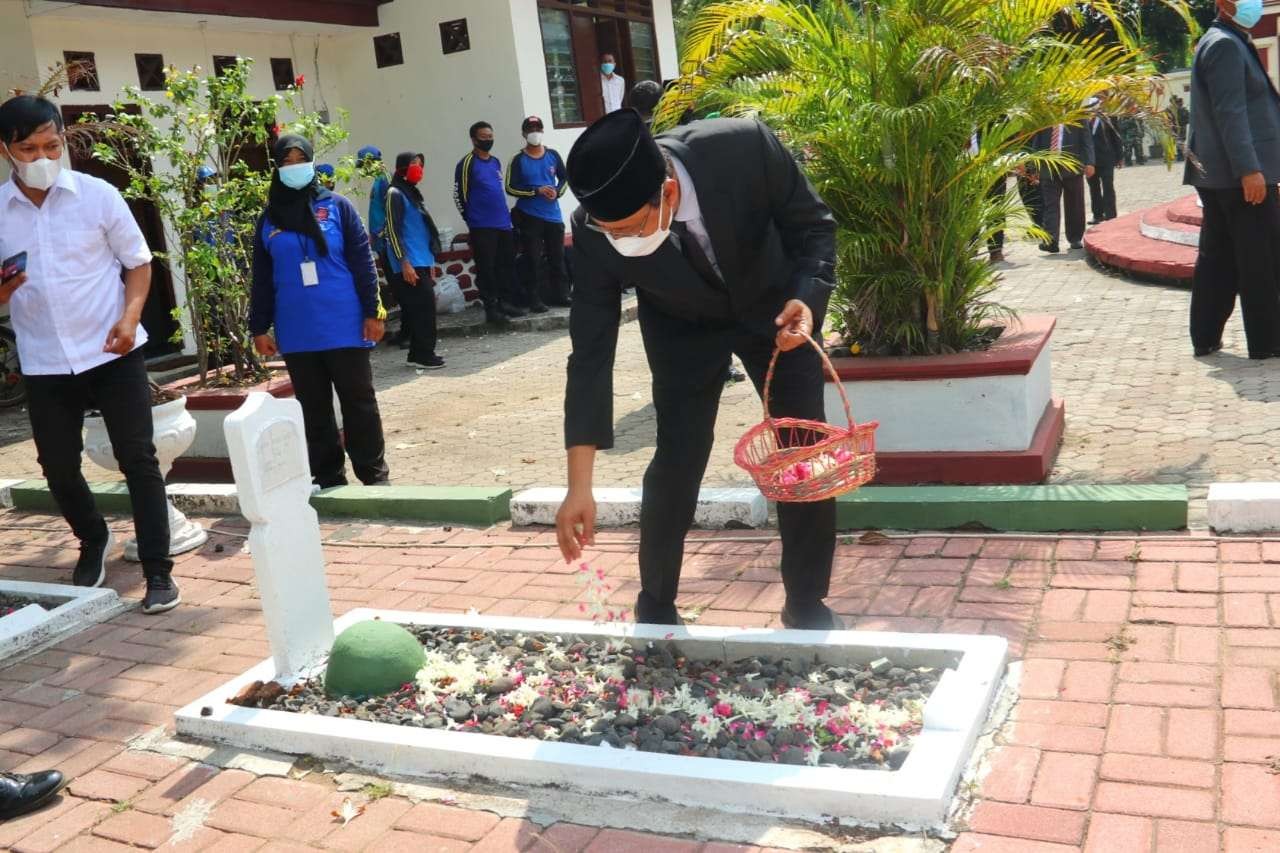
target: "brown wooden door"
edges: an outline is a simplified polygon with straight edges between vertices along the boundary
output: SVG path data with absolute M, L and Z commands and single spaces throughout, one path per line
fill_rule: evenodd
M 166 263 L 158 259 L 153 261 L 151 289 L 143 309 L 142 324 L 148 334 L 148 342 L 144 347 L 144 354 L 149 357 L 168 354 L 181 350 L 181 345 L 171 340 L 178 327 L 172 315 L 177 304 L 169 268 Z M 162 252 L 166 250 L 163 222 L 158 210 L 150 201 L 126 200 L 152 252 Z M 122 190 L 128 185 L 127 175 L 123 170 L 97 160 L 82 146 L 73 146 L 69 156 L 74 170 L 102 179 Z M 69 125 L 77 123 L 83 115 L 89 114 L 104 118 L 110 110 L 106 105 L 88 106 L 64 106 L 62 110 L 64 122 Z

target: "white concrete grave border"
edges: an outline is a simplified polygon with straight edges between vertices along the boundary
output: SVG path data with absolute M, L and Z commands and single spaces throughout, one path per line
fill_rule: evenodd
M 832 816 L 848 821 L 926 826 L 943 823 L 956 786 L 1005 671 L 1008 642 L 995 636 L 741 629 L 704 626 L 675 627 L 357 609 L 333 622 L 334 633 L 360 621 L 377 618 L 399 623 L 602 637 L 643 642 L 671 640 L 687 655 L 730 660 L 757 653 L 803 653 L 834 661 L 868 662 L 884 656 L 896 665 L 930 666 L 960 661 L 942 675 L 924 710 L 924 723 L 901 770 L 881 771 L 767 764 L 668 755 L 462 732 L 431 730 L 384 723 L 234 706 L 225 702 L 251 682 L 274 680 L 278 670 L 270 658 L 176 712 L 177 733 L 238 746 L 344 761 L 378 773 L 409 776 L 474 776 L 523 785 L 559 785 L 599 794 L 607 792 L 752 813 L 769 812 L 794 818 L 819 820 Z M 318 663 L 299 674 L 323 672 Z
M 0 662 L 18 653 L 73 632 L 110 616 L 120 607 L 121 603 L 115 590 L 107 588 L 88 588 L 64 585 L 0 579 L 0 592 L 33 599 L 42 604 L 56 605 L 44 610 L 28 606 L 7 617 L 0 618 Z

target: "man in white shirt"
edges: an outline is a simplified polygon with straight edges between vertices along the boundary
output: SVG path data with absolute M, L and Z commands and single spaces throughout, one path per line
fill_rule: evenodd
M 604 110 L 606 114 L 616 111 L 622 108 L 626 90 L 626 83 L 623 77 L 615 73 L 616 61 L 612 54 L 606 53 L 601 56 L 601 84 Z
M 172 578 L 166 493 L 154 447 L 150 387 L 141 348 L 148 338 L 139 321 L 150 286 L 152 255 L 120 192 L 102 180 L 61 167 L 65 144 L 62 118 L 54 103 L 26 94 L 0 104 L 0 149 L 14 173 L 0 189 L 0 260 L 26 253 L 26 270 L 0 282 L 0 304 L 9 304 L 29 397 L 28 411 L 41 466 L 56 502 L 80 543 L 80 554 L 73 583 L 91 588 L 103 584 L 112 537 L 80 470 L 84 412 L 92 407 L 102 414 L 130 494 L 140 559 L 146 580 L 144 613 L 172 610 L 181 600 Z

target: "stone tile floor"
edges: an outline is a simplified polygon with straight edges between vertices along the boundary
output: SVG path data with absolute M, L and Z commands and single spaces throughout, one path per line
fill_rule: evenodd
M 840 546 L 830 602 L 859 629 L 996 633 L 1008 638 L 1023 670 L 1017 702 L 994 736 L 984 772 L 961 790 L 971 803 L 948 843 L 954 852 L 1271 851 L 1280 848 L 1280 543 L 1206 537 L 1011 538 L 956 535 L 894 538 L 877 544 L 850 539 Z M 0 769 L 62 768 L 71 785 L 51 809 L 0 825 L 0 848 L 18 851 L 160 849 L 248 851 L 256 850 L 625 851 L 756 851 L 695 833 L 725 824 L 677 807 L 608 810 L 602 827 L 571 811 L 522 810 L 520 794 L 508 792 L 500 809 L 473 807 L 465 787 L 452 799 L 416 802 L 398 789 L 342 793 L 328 773 L 289 778 L 143 750 L 134 739 L 172 728 L 172 711 L 268 655 L 251 565 L 233 520 L 221 519 L 209 545 L 177 562 L 186 605 L 156 618 L 128 612 L 25 659 L 0 665 Z M 572 617 L 581 591 L 541 531 L 420 529 L 355 523 L 323 526 L 334 612 L 365 606 Z M 680 607 L 703 624 L 776 626 L 782 595 L 776 572 L 777 543 L 754 534 L 700 534 L 690 541 Z M 75 556 L 60 521 L 49 516 L 0 514 L 0 577 L 66 581 Z M 638 581 L 633 531 L 605 531 L 591 560 L 618 582 L 617 600 L 629 602 Z M 777 827 L 774 834 L 733 841 L 775 845 L 782 838 L 828 849 L 850 840 L 834 827 Z M 125 596 L 136 599 L 142 590 L 136 569 L 115 561 L 108 580 Z M 343 828 L 329 814 L 344 799 L 369 800 L 365 813 Z M 943 844 L 900 838 L 893 847 L 843 849 L 939 850 Z
M 1058 482 L 1169 482 L 1190 484 L 1197 497 L 1214 480 L 1277 479 L 1280 475 L 1280 426 L 1270 408 L 1280 397 L 1280 371 L 1273 362 L 1247 362 L 1238 318 L 1231 321 L 1222 354 L 1198 361 L 1191 358 L 1186 330 L 1189 294 L 1185 289 L 1133 283 L 1092 268 L 1081 251 L 1043 257 L 1033 243 L 1011 236 L 998 299 L 1017 311 L 1055 314 L 1059 321 L 1054 343 L 1054 392 L 1068 401 L 1066 441 L 1051 479 Z M 563 483 L 562 406 L 568 339 L 564 332 L 521 332 L 442 342 L 449 369 L 420 375 L 404 366 L 402 352 L 380 348 L 374 359 L 394 479 L 407 484 L 464 485 L 507 484 L 515 488 Z M 652 453 L 655 431 L 649 376 L 636 323 L 622 327 L 615 376 L 616 448 L 601 457 L 596 480 L 602 485 L 638 485 Z M 730 458 L 733 444 L 760 416 L 759 399 L 747 383 L 725 388 L 707 483 L 718 484 L 747 482 Z M 1181 197 L 1180 171 L 1155 164 L 1120 170 L 1116 180 L 1122 213 Z M 24 411 L 0 411 L 0 479 L 39 475 Z M 94 470 L 93 479 L 119 479 L 118 473 Z

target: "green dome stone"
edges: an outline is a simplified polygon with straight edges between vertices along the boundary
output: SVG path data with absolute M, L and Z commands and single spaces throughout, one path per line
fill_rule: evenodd
M 414 681 L 426 661 L 421 641 L 397 623 L 375 620 L 357 623 L 347 628 L 335 639 L 325 674 L 325 688 L 328 695 L 349 697 L 384 695 L 393 692 L 406 683 Z

